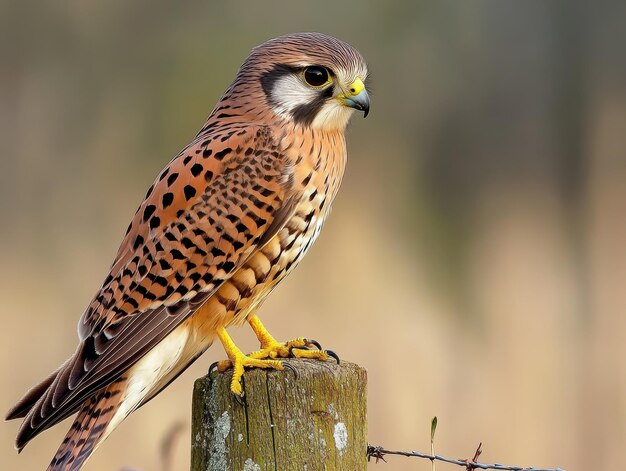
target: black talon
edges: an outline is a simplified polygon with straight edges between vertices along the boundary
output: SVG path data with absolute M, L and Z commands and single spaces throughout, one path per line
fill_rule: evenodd
M 339 357 L 334 351 L 330 350 L 324 350 L 325 353 L 329 356 L 333 358 L 337 361 L 337 364 L 340 364 L 340 359 Z
M 247 407 L 247 402 L 245 390 L 245 379 L 243 375 L 241 378 L 242 393 L 241 396 L 237 395 L 238 394 L 233 393 L 235 400 L 240 406 Z
M 236 402 L 241 406 L 245 407 L 246 405 L 246 397 L 245 392 L 242 392 L 241 396 L 238 395 L 234 393 L 233 394 L 235 401 Z
M 305 339 L 305 341 L 306 343 L 314 345 L 318 350 L 322 350 L 321 344 L 315 340 L 313 339 Z
M 287 362 L 282 362 L 283 367 L 286 368 L 287 368 L 292 371 L 296 380 L 298 380 L 299 376 L 297 370 L 292 365 Z

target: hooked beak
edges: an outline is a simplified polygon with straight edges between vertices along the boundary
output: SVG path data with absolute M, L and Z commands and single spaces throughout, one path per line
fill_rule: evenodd
M 345 106 L 364 112 L 364 117 L 367 117 L 370 107 L 369 96 L 365 88 L 365 86 L 361 78 L 357 77 L 349 86 L 347 91 L 340 96 L 340 98 Z

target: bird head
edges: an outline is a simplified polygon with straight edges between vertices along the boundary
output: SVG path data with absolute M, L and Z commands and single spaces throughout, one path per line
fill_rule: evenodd
M 319 33 L 297 33 L 283 36 L 270 40 L 255 48 L 242 66 L 233 87 L 238 88 L 238 81 L 251 88 L 260 87 L 258 95 L 278 118 L 311 128 L 344 130 L 355 109 L 367 116 L 370 104 L 366 84 L 368 72 L 366 63 L 360 53 L 350 45 L 333 37 Z

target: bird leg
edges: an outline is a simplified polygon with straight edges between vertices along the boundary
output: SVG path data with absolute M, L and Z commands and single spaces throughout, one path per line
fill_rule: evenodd
M 223 326 L 216 330 L 217 335 L 220 340 L 229 359 L 218 362 L 216 367 L 219 372 L 223 372 L 233 366 L 233 374 L 230 388 L 233 393 L 238 396 L 242 396 L 243 391 L 241 381 L 245 367 L 267 368 L 271 368 L 279 370 L 283 370 L 284 368 L 281 361 L 273 359 L 266 359 L 254 358 L 250 356 L 246 356 L 235 344 Z
M 326 351 L 322 351 L 318 342 L 301 337 L 284 343 L 277 342 L 272 335 L 266 329 L 259 318 L 256 314 L 249 314 L 247 321 L 255 333 L 260 343 L 261 349 L 249 354 L 250 358 L 258 359 L 277 358 L 287 358 L 291 357 L 302 358 L 311 358 L 325 361 L 330 357 Z

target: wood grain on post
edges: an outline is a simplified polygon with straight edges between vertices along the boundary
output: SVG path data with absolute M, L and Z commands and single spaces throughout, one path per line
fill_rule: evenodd
M 204 376 L 196 381 L 193 394 L 191 471 L 316 471 L 329 470 L 360 471 L 366 469 L 367 426 L 366 421 L 366 371 L 353 363 L 343 362 L 339 365 L 331 361 L 325 362 L 310 360 L 291 359 L 285 361 L 295 368 L 297 376 L 287 368 L 283 371 L 253 369 L 245 373 L 246 405 L 238 404 L 229 389 L 232 370 L 221 374 L 213 373 L 213 379 Z

